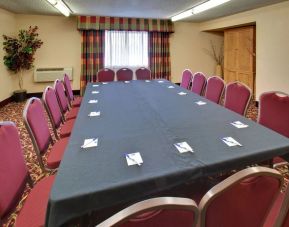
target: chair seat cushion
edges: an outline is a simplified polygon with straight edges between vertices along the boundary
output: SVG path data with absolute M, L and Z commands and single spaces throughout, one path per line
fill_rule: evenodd
M 72 131 L 75 121 L 75 119 L 70 119 L 72 120 L 67 120 L 62 126 L 61 124 L 60 131 L 60 137 L 63 138 L 65 137 L 69 137 Z
M 64 137 L 66 138 L 62 138 L 55 143 L 51 149 L 51 150 L 48 156 L 47 161 L 47 167 L 51 169 L 53 169 L 58 168 L 58 167 L 60 163 L 65 150 L 69 140 L 69 137 Z
M 37 227 L 44 226 L 45 224 L 45 219 L 47 206 L 50 193 L 54 180 L 55 176 L 49 176 L 38 182 L 31 191 L 28 196 L 24 203 L 24 204 L 16 220 L 16 227 Z
M 76 107 L 74 108 L 73 108 L 70 110 L 69 111 L 66 115 L 66 120 L 68 120 L 75 119 L 77 116 L 79 109 L 80 108 Z
M 79 107 L 80 106 L 82 101 L 82 97 L 75 97 L 71 104 L 72 104 L 73 107 Z

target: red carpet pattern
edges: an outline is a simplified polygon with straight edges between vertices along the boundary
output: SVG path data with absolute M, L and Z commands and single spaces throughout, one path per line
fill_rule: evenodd
M 33 147 L 32 142 L 26 129 L 22 119 L 22 113 L 25 103 L 15 103 L 13 102 L 0 109 L 0 121 L 12 121 L 16 124 L 19 131 L 20 136 L 23 149 L 23 153 L 25 158 L 28 169 L 32 178 L 35 183 L 44 177 L 54 173 L 43 173 L 39 166 Z M 30 190 L 28 186 L 23 195 L 21 200 L 13 212 L 4 222 L 4 227 L 13 227 L 18 213 Z M 254 102 L 252 102 L 249 107 L 246 117 L 256 121 L 258 112 Z M 285 167 L 280 168 L 280 172 L 288 179 L 288 169 L 289 168 Z M 53 135 L 52 129 L 50 124 L 51 135 Z M 45 162 L 45 157 L 43 157 L 43 158 Z

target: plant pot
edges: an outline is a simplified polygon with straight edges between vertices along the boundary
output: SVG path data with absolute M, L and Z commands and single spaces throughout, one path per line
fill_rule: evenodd
M 17 90 L 13 92 L 13 98 L 15 102 L 22 102 L 26 100 L 27 95 L 27 91 L 22 89 L 23 90 Z

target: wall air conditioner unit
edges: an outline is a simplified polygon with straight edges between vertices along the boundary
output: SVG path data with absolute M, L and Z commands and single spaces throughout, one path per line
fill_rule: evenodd
M 51 82 L 57 80 L 55 79 L 60 79 L 62 80 L 64 76 L 64 74 L 66 74 L 68 75 L 70 80 L 73 80 L 72 67 L 67 67 L 63 68 L 36 68 L 34 71 L 34 82 Z

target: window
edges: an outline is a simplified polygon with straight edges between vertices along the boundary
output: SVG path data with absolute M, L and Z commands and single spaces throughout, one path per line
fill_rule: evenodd
M 105 31 L 105 67 L 113 68 L 126 67 L 148 67 L 148 32 L 130 31 Z

